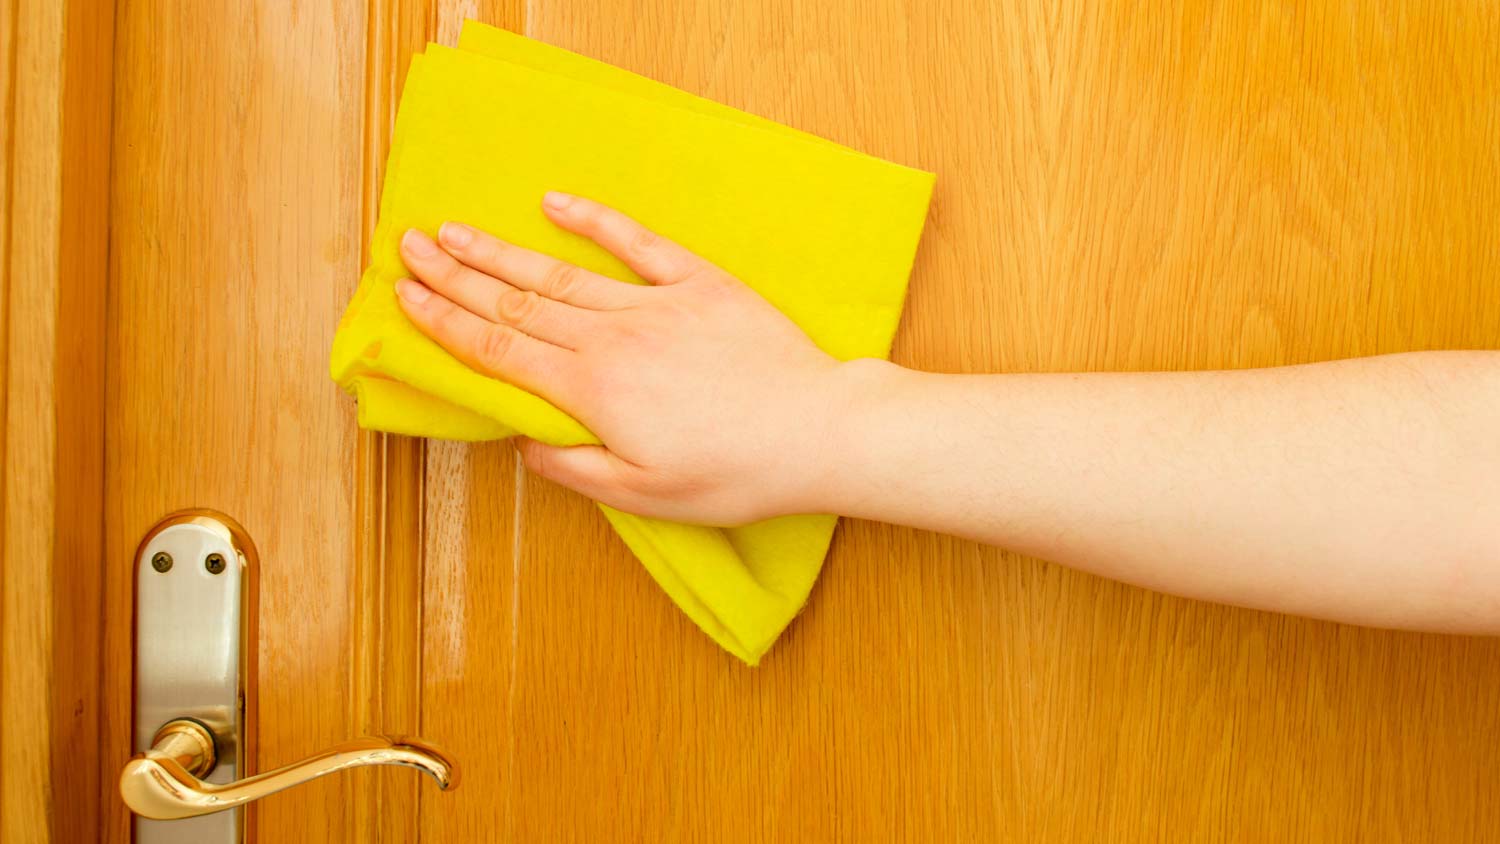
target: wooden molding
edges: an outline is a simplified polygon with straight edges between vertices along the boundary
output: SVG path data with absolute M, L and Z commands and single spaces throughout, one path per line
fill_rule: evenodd
M 3 295 L 0 299 L 0 413 L 4 419 L 0 456 L 4 483 L 0 527 L 0 734 L 0 766 L 12 775 L 0 777 L 0 840 L 89 840 L 99 830 L 101 785 L 95 764 L 67 764 L 70 759 L 91 759 L 98 744 L 103 472 L 103 427 L 113 23 L 113 3 L 108 0 L 18 0 L 0 9 L 0 62 L 3 66 L 4 156 L 0 171 L 0 228 Z
M 353 658 L 351 664 L 351 721 L 370 734 L 421 734 L 422 568 L 425 447 L 420 439 L 362 431 L 358 440 L 355 478 L 356 524 Z M 467 0 L 380 0 L 370 3 L 367 20 L 363 186 L 363 254 L 369 255 L 369 233 L 374 230 L 390 135 L 410 58 L 431 40 L 454 45 L 463 20 L 473 18 L 520 31 L 525 18 L 522 0 L 495 2 Z M 420 786 L 406 771 L 374 770 L 361 773 L 375 784 L 358 792 L 365 797 L 350 808 L 350 827 L 358 840 L 415 841 L 418 837 Z
M 354 657 L 351 664 L 351 721 L 368 733 L 421 733 L 421 700 L 422 504 L 424 500 L 425 448 L 420 439 L 362 431 L 358 442 L 355 475 L 356 541 Z M 431 40 L 454 44 L 463 19 L 473 18 L 519 30 L 524 21 L 524 4 L 518 0 L 494 2 L 380 0 L 369 5 L 367 27 L 364 189 L 362 252 L 369 255 L 369 233 L 374 231 L 391 130 L 410 58 Z M 365 799 L 351 807 L 351 828 L 360 840 L 417 841 L 420 789 L 412 777 L 401 771 L 371 771 L 363 773 L 378 784 L 359 792 Z
M 420 502 L 423 452 L 421 440 L 361 430 L 356 449 L 355 496 L 355 564 L 352 600 L 351 722 L 366 734 L 415 733 L 419 727 L 418 690 L 420 641 L 420 603 L 410 589 L 420 581 Z M 362 254 L 369 255 L 369 238 L 378 216 L 380 188 L 399 95 L 410 56 L 426 43 L 430 15 L 425 3 L 373 2 L 368 8 L 366 54 L 362 232 Z M 360 773 L 366 787 L 354 791 L 361 798 L 349 805 L 349 827 L 358 840 L 416 841 L 417 793 L 412 777 L 402 772 L 372 770 Z

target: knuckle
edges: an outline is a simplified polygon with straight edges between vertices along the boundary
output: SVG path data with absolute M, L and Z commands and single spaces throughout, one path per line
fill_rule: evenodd
M 451 303 L 443 300 L 436 296 L 430 296 L 425 306 L 429 314 L 429 319 L 434 333 L 443 336 L 450 335 L 456 310 Z
M 565 300 L 576 293 L 581 282 L 581 270 L 574 265 L 564 262 L 559 262 L 549 269 L 544 280 L 543 288 L 550 299 Z
M 482 331 L 478 337 L 475 351 L 476 359 L 484 368 L 495 371 L 500 370 L 505 364 L 513 346 L 514 338 L 511 330 L 498 326 L 492 326 Z
M 645 348 L 660 329 L 656 323 L 657 313 L 636 315 L 633 319 L 616 320 L 606 324 L 604 330 L 609 341 L 608 345 L 614 347 Z
M 728 296 L 735 292 L 739 284 L 736 279 L 724 272 L 708 266 L 700 266 L 685 279 L 704 293 L 712 297 Z
M 496 264 L 502 260 L 507 245 L 493 237 L 481 237 L 470 247 L 475 262 L 489 266 Z
M 700 320 L 708 303 L 690 300 L 676 299 L 665 303 L 655 310 L 654 318 L 649 325 L 649 334 L 661 334 L 686 325 L 691 325 Z
M 550 462 L 544 449 L 540 448 L 534 443 L 529 442 L 520 448 L 523 463 L 528 470 L 542 477 L 549 477 Z
M 628 241 L 627 248 L 630 256 L 638 260 L 653 256 L 662 242 L 660 236 L 653 231 L 642 226 L 636 226 Z
M 571 376 L 568 387 L 580 395 L 589 397 L 591 402 L 606 403 L 615 396 L 616 380 L 606 364 L 599 366 L 583 366 Z
M 660 468 L 644 468 L 630 472 L 621 479 L 621 485 L 629 492 L 645 498 L 663 501 L 684 501 L 706 496 L 710 489 L 709 485 L 700 479 L 684 473 Z
M 450 285 L 455 284 L 461 280 L 466 268 L 464 265 L 453 259 L 449 258 L 445 262 L 443 267 L 439 273 L 440 276 L 445 283 Z
M 497 313 L 504 322 L 524 328 L 534 320 L 542 305 L 541 297 L 534 292 L 509 289 L 501 292 L 497 299 Z
M 626 473 L 620 479 L 620 485 L 629 491 L 641 495 L 659 497 L 671 491 L 668 479 L 658 472 L 642 469 L 642 470 Z

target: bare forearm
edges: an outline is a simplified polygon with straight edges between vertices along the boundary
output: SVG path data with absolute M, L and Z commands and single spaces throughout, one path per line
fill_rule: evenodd
M 452 222 L 443 226 L 437 241 L 414 229 L 403 238 L 403 258 L 416 277 L 396 284 L 404 311 L 417 327 L 478 372 L 534 392 L 581 421 L 602 443 L 570 446 L 521 441 L 521 454 L 532 471 L 623 511 L 677 521 L 729 526 L 794 512 L 831 512 L 910 524 L 979 539 L 1146 586 L 1205 599 L 1365 623 L 1437 630 L 1500 632 L 1500 352 L 1418 354 L 1244 372 L 966 376 L 925 375 L 874 361 L 838 362 L 743 282 L 618 212 L 586 199 L 552 193 L 542 211 L 563 229 L 594 239 L 654 286 L 622 284 Z
M 997 544 L 1161 591 L 1228 603 L 1375 625 L 1451 631 L 1500 632 L 1500 352 L 1398 355 L 1275 369 L 1216 372 L 966 376 L 924 374 L 875 363 L 857 363 L 856 408 L 838 433 L 818 509 L 923 527 Z

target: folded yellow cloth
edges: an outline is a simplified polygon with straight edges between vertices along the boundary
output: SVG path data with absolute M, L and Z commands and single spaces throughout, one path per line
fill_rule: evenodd
M 458 50 L 433 45 L 412 60 L 398 112 L 369 265 L 337 330 L 332 353 L 332 376 L 357 399 L 359 424 L 365 428 L 435 438 L 477 441 L 520 434 L 561 446 L 599 442 L 581 423 L 535 395 L 472 371 L 414 329 L 396 305 L 393 282 L 407 274 L 397 251 L 402 232 L 413 227 L 432 233 L 446 220 L 463 221 L 516 243 L 623 280 L 641 282 L 623 264 L 592 243 L 553 227 L 539 211 L 540 198 L 550 188 L 587 196 L 621 209 L 735 274 L 797 322 L 821 347 L 839 358 L 886 356 L 898 321 L 907 279 L 933 184 L 933 175 L 883 161 L 580 56 L 471 21 L 463 29 Z M 822 565 L 837 519 L 822 515 L 791 516 L 728 529 L 670 523 L 602 508 L 610 523 L 674 601 L 721 646 L 753 666 L 801 608 Z

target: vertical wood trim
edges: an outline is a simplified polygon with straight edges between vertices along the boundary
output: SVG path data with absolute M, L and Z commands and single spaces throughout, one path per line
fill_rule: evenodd
M 374 734 L 416 734 L 420 727 L 420 658 L 421 510 L 424 451 L 422 440 L 361 430 L 356 455 L 356 532 L 351 717 L 363 732 Z M 426 1 L 373 0 L 368 7 L 363 182 L 362 254 L 369 255 L 369 238 L 378 216 L 380 188 L 400 91 L 411 55 L 424 47 L 430 31 L 431 9 Z M 355 840 L 389 842 L 417 841 L 419 785 L 409 771 L 375 769 L 360 773 L 364 780 L 350 806 L 350 828 Z
M 368 733 L 419 734 L 421 729 L 421 684 L 425 446 L 422 440 L 362 431 L 357 448 L 354 638 L 351 685 L 352 720 Z M 364 157 L 363 254 L 369 255 L 369 236 L 375 225 L 390 136 L 409 59 L 432 39 L 455 45 L 463 19 L 473 18 L 520 30 L 524 21 L 524 3 L 519 0 L 373 0 L 368 7 Z M 371 770 L 363 773 L 371 785 L 356 792 L 362 797 L 350 806 L 350 828 L 357 841 L 409 842 L 418 840 L 422 787 L 407 771 Z
M 5 525 L 10 521 L 10 499 L 7 480 L 17 470 L 8 457 L 9 405 L 9 301 L 12 275 L 10 271 L 11 239 L 11 177 L 15 135 L 15 113 L 14 102 L 16 2 L 0 2 L 0 117 L 4 117 L 0 124 L 0 713 L 9 711 L 6 704 L 14 682 L 9 673 L 7 654 L 13 650 L 7 620 L 6 606 L 11 602 L 9 535 Z M 6 807 L 8 801 L 4 779 L 0 777 L 0 835 L 15 831 Z M 6 730 L 0 725 L 0 765 L 10 765 Z
M 7 213 L 5 274 L 7 278 L 6 389 L 3 544 L 0 548 L 3 593 L 0 597 L 0 747 L 0 763 L 7 771 L 26 771 L 29 775 L 0 777 L 0 839 L 46 840 L 49 826 L 52 722 L 48 689 L 51 684 L 50 635 L 51 627 L 52 517 L 55 477 L 50 455 L 56 451 L 52 388 L 57 276 L 55 229 L 58 217 L 61 141 L 56 111 L 50 104 L 60 99 L 61 14 L 18 2 L 10 4 L 9 39 L 7 202 L 9 212 L 24 207 L 25 213 Z
M 4 629 L 3 599 L 5 578 L 5 504 L 6 500 L 4 478 L 9 476 L 6 447 L 8 424 L 7 408 L 10 382 L 8 376 L 8 326 L 10 281 L 11 191 L 11 168 L 14 155 L 15 121 L 13 96 L 15 69 L 15 47 L 14 38 L 16 7 L 14 0 L 0 3 L 0 119 L 0 183 L 0 632 Z M 4 654 L 0 650 L 0 692 L 5 687 Z M 0 760 L 4 759 L 4 746 L 0 743 Z
M 104 541 L 104 422 L 112 136 L 114 0 L 72 0 L 67 4 L 62 127 L 64 150 L 62 180 L 58 360 L 55 383 L 58 416 L 57 489 L 55 540 L 54 604 L 57 610 L 53 655 L 60 669 L 55 676 L 54 727 L 58 747 L 72 749 L 57 759 L 86 758 L 100 746 Z M 103 784 L 113 788 L 112 759 L 103 765 L 63 764 L 53 778 L 58 800 L 52 819 L 59 841 L 97 839 L 105 808 L 95 800 Z
M 66 764 L 66 760 L 95 760 L 98 744 L 103 465 L 103 401 L 113 23 L 113 4 L 107 0 L 11 0 L 0 25 L 4 43 L 4 301 L 0 308 L 4 434 L 0 447 L 4 484 L 0 523 L 0 743 L 0 766 L 12 775 L 0 777 L 0 839 L 8 841 L 86 840 L 97 835 L 100 819 L 100 765 Z

